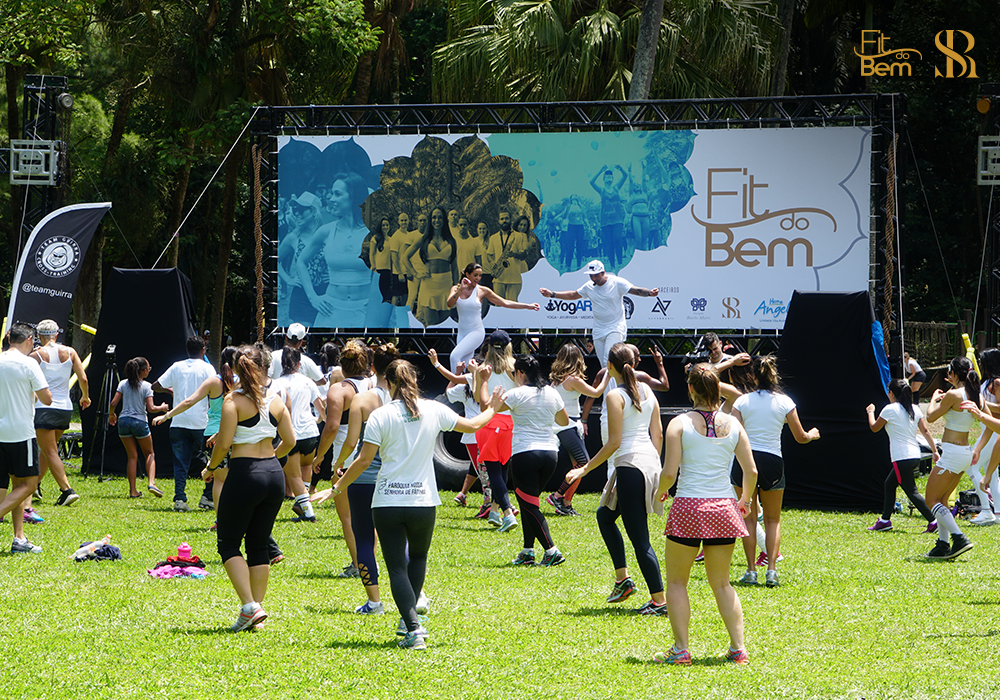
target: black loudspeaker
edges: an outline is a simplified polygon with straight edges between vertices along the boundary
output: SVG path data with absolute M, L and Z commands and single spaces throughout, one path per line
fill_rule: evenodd
M 888 402 L 885 386 L 887 366 L 878 331 L 873 344 L 874 311 L 867 293 L 796 292 L 791 299 L 778 355 L 779 369 L 786 392 L 796 403 L 798 414 L 805 429 L 818 427 L 822 439 L 803 445 L 797 444 L 786 427 L 781 438 L 786 477 L 784 504 L 789 507 L 821 510 L 881 512 L 883 484 L 891 468 L 887 436 L 884 430 L 874 433 L 869 430 L 865 408 L 870 403 L 876 405 L 876 415 Z
M 95 424 L 99 412 L 97 393 L 104 379 L 109 357 L 116 360 L 118 373 L 124 380 L 124 364 L 133 357 L 142 356 L 150 362 L 151 370 L 147 380 L 152 384 L 172 363 L 187 358 L 186 339 L 196 333 L 193 315 L 193 296 L 190 280 L 177 269 L 137 270 L 114 268 L 106 286 L 91 359 L 87 374 L 95 404 L 82 413 L 84 444 L 82 473 L 101 473 L 101 443 L 104 442 L 103 474 L 125 474 L 126 454 L 115 427 L 108 428 L 106 438 L 102 433 L 102 426 Z M 157 477 L 173 478 L 172 456 L 167 425 L 152 428 Z M 172 404 L 171 395 L 155 393 L 153 402 Z M 137 473 L 144 474 L 144 459 L 140 456 Z M 110 357 L 106 351 L 109 346 L 115 346 L 115 352 Z

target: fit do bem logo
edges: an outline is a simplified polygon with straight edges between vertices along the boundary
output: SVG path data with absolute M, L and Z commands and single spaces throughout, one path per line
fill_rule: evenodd
M 922 54 L 917 48 L 890 48 L 891 37 L 886 36 L 879 30 L 862 30 L 861 51 L 855 50 L 856 55 L 861 59 L 861 77 L 881 76 L 900 77 L 913 77 L 912 61 L 924 59 Z M 974 36 L 967 31 L 950 29 L 939 31 L 934 38 L 935 48 L 944 55 L 944 65 L 934 65 L 934 76 L 948 78 L 977 78 L 975 60 L 969 55 L 975 44 Z

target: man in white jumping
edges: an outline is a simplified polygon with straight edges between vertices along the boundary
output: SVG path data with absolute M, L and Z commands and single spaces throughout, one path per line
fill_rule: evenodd
M 593 340 L 596 354 L 602 366 L 606 366 L 609 350 L 615 343 L 624 342 L 627 334 L 626 318 L 622 299 L 627 294 L 645 297 L 653 297 L 658 295 L 658 288 L 649 289 L 633 286 L 629 281 L 617 276 L 607 274 L 602 261 L 594 260 L 587 264 L 583 270 L 590 276 L 590 281 L 574 291 L 554 292 L 545 288 L 540 288 L 540 293 L 545 297 L 571 301 L 583 298 L 591 301 L 594 317 Z

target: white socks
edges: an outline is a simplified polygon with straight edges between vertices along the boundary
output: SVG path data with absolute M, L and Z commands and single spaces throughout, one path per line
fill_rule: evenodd
M 938 525 L 938 538 L 945 542 L 949 542 L 949 536 L 962 534 L 949 508 L 945 505 L 938 503 L 932 509 L 932 513 L 936 517 Z
M 767 554 L 766 545 L 766 535 L 762 525 L 759 521 L 756 525 L 756 534 L 757 544 L 759 548 L 762 553 Z

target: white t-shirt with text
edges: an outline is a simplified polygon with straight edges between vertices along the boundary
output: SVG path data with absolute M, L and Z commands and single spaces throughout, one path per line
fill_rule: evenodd
M 401 400 L 396 400 L 373 411 L 368 417 L 363 442 L 378 445 L 382 462 L 372 500 L 372 507 L 424 507 L 440 505 L 433 462 L 433 456 L 438 433 L 454 429 L 459 417 L 452 409 L 436 401 L 418 400 L 419 417 L 412 417 Z

